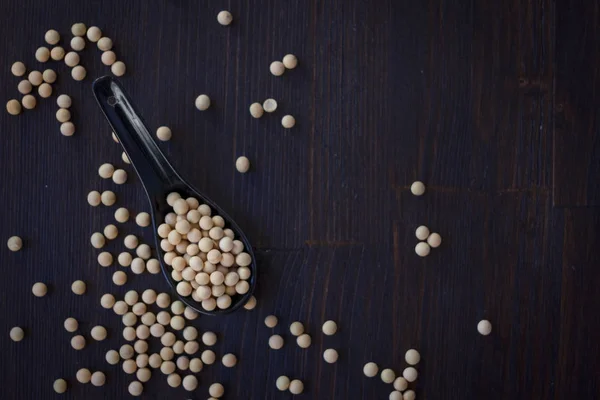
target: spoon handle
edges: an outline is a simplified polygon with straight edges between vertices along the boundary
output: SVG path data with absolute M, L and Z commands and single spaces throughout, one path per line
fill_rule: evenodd
M 164 198 L 164 192 L 178 183 L 182 180 L 160 150 L 144 123 L 142 118 L 136 110 L 129 97 L 118 82 L 110 76 L 104 76 L 94 81 L 93 90 L 96 100 L 124 149 L 132 165 L 136 170 L 150 198 L 154 201 Z

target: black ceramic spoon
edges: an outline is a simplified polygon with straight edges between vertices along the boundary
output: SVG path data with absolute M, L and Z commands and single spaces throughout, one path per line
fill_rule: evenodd
M 97 79 L 93 84 L 93 92 L 100 107 L 123 147 L 131 163 L 141 180 L 150 202 L 152 224 L 156 241 L 156 249 L 162 270 L 174 293 L 182 302 L 203 314 L 214 315 L 229 313 L 237 309 L 248 301 L 253 292 L 256 283 L 257 267 L 252 248 L 248 239 L 234 221 L 217 205 L 186 182 L 174 169 L 160 150 L 129 98 L 119 83 L 111 77 L 107 76 Z M 225 310 L 217 309 L 208 312 L 202 308 L 201 303 L 195 301 L 191 296 L 187 297 L 180 296 L 175 289 L 178 282 L 171 277 L 171 268 L 164 263 L 164 253 L 160 246 L 160 239 L 157 233 L 157 228 L 164 220 L 167 213 L 172 212 L 172 208 L 166 203 L 166 196 L 172 192 L 179 192 L 183 198 L 194 197 L 201 203 L 209 205 L 212 210 L 212 215 L 219 215 L 225 220 L 225 227 L 233 230 L 236 239 L 242 241 L 246 252 L 251 256 L 252 262 L 250 266 L 251 274 L 249 281 L 250 288 L 247 294 L 232 296 L 232 305 Z

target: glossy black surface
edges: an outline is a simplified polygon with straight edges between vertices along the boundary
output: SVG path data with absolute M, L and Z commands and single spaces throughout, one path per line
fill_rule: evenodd
M 178 192 L 183 198 L 194 197 L 201 203 L 211 206 L 212 214 L 222 216 L 225 222 L 225 228 L 233 229 L 236 239 L 241 240 L 244 245 L 244 250 L 252 257 L 252 262 L 249 267 L 252 274 L 248 281 L 250 288 L 248 292 L 243 295 L 232 296 L 232 303 L 230 307 L 224 310 L 217 308 L 211 311 L 206 310 L 190 296 L 185 297 L 178 294 L 176 288 L 178 281 L 174 280 L 171 274 L 172 268 L 164 263 L 164 252 L 160 246 L 160 237 L 155 235 L 156 251 L 165 277 L 172 289 L 172 293 L 188 306 L 203 314 L 210 315 L 226 314 L 234 311 L 243 306 L 253 294 L 256 283 L 257 269 L 256 259 L 249 241 L 237 224 L 219 207 L 203 194 L 195 189 L 181 178 L 168 161 L 157 145 L 131 100 L 117 80 L 109 76 L 105 76 L 97 79 L 93 84 L 93 91 L 99 106 L 107 119 L 112 130 L 116 135 L 128 156 L 132 166 L 138 174 L 146 192 L 151 208 L 152 227 L 156 233 L 158 227 L 164 220 L 166 214 L 173 211 L 166 201 L 167 195 L 172 192 Z

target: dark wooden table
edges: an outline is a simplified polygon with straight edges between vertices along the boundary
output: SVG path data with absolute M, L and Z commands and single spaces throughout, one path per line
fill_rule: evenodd
M 362 376 L 362 365 L 371 360 L 400 372 L 405 366 L 403 353 L 413 346 L 421 351 L 420 377 L 415 386 L 419 399 L 600 399 L 599 291 L 600 177 L 599 93 L 600 77 L 599 5 L 597 1 L 368 1 L 364 0 L 292 1 L 65 1 L 3 0 L 0 5 L 1 102 L 19 95 L 9 66 L 18 59 L 35 69 L 54 68 L 60 73 L 54 92 L 72 95 L 76 136 L 60 136 L 55 95 L 17 118 L 0 112 L 1 269 L 0 368 L 2 399 L 56 399 L 51 383 L 60 376 L 69 380 L 70 390 L 60 398 L 125 399 L 131 377 L 103 361 L 106 350 L 122 345 L 120 318 L 98 306 L 100 295 L 150 287 L 166 291 L 167 285 L 160 275 L 131 276 L 126 287 L 114 287 L 110 271 L 99 267 L 88 237 L 112 221 L 113 208 L 87 206 L 86 195 L 92 189 L 117 191 L 120 205 L 139 213 L 148 209 L 140 181 L 124 163 L 89 89 L 92 79 L 110 72 L 100 61 L 100 52 L 89 44 L 81 56 L 89 75 L 84 82 L 73 82 L 64 63 L 38 64 L 33 57 L 48 28 L 59 29 L 65 44 L 74 21 L 98 26 L 113 39 L 118 57 L 128 65 L 123 82 L 153 130 L 164 124 L 173 129 L 173 140 L 159 144 L 182 174 L 234 216 L 253 241 L 260 263 L 257 309 L 219 318 L 202 317 L 193 323 L 202 330 L 215 330 L 221 336 L 216 353 L 236 352 L 241 363 L 234 370 L 213 364 L 199 374 L 200 388 L 193 393 L 167 387 L 165 376 L 156 372 L 143 393 L 147 399 L 205 399 L 211 382 L 223 382 L 228 399 L 290 399 L 273 384 L 281 373 L 304 380 L 307 389 L 298 399 L 386 399 L 392 386 Z M 69 347 L 70 335 L 61 326 L 68 315 L 78 319 L 85 337 L 96 323 L 109 327 L 109 338 L 77 352 Z M 414 229 L 423 223 L 441 234 L 445 242 L 427 258 L 416 257 Z M 280 352 L 269 351 L 264 316 L 278 314 L 287 345 Z M 96 168 L 105 161 L 127 169 L 130 181 L 121 188 L 98 177 Z M 103 389 L 76 383 L 75 372 L 82 367 L 105 371 L 108 380 Z M 314 343 L 307 351 L 295 346 L 287 328 L 295 320 L 304 321 Z M 279 78 L 270 75 L 268 65 L 289 52 L 298 55 L 299 67 Z M 278 112 L 255 121 L 248 113 L 249 104 L 270 97 L 279 100 Z M 336 319 L 341 329 L 335 337 L 323 337 L 319 329 L 325 319 Z M 234 161 L 240 154 L 250 157 L 253 171 L 245 175 L 235 172 Z M 211 95 L 212 107 L 204 113 L 194 109 L 194 98 L 202 92 Z M 40 299 L 31 296 L 31 285 L 38 280 L 49 283 L 50 295 Z M 152 241 L 152 232 L 129 222 L 120 230 Z M 25 239 L 24 250 L 9 253 L 4 242 L 16 233 Z M 321 354 L 328 347 L 338 348 L 341 360 L 335 365 L 324 364 Z M 231 27 L 218 26 L 215 15 L 224 8 L 234 13 Z M 428 185 L 424 197 L 411 196 L 408 186 L 418 178 Z M 26 340 L 16 344 L 7 335 L 15 324 L 26 328 Z M 69 289 L 76 278 L 88 282 L 87 294 L 78 298 Z M 493 323 L 493 334 L 480 337 L 475 326 L 484 317 Z M 297 126 L 286 132 L 279 121 L 286 113 L 296 116 Z M 121 241 L 109 244 L 109 251 L 121 252 Z

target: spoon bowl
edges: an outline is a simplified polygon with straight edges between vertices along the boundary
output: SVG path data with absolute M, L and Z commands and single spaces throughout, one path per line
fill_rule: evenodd
M 174 169 L 159 148 L 130 99 L 118 82 L 110 76 L 104 76 L 93 82 L 93 91 L 97 102 L 122 146 L 143 185 L 150 203 L 152 226 L 156 244 L 156 250 L 163 274 L 178 299 L 196 311 L 206 315 L 216 315 L 229 313 L 244 305 L 251 297 L 256 284 L 257 264 L 249 240 L 233 219 L 216 204 L 185 181 Z M 164 262 L 164 252 L 160 245 L 161 238 L 157 235 L 157 228 L 164 221 L 167 213 L 174 212 L 167 202 L 167 194 L 177 191 L 183 198 L 194 197 L 201 203 L 207 204 L 211 208 L 212 216 L 220 215 L 226 223 L 224 229 L 229 228 L 234 232 L 235 238 L 244 244 L 244 251 L 250 255 L 251 263 L 248 267 L 252 273 L 248 281 L 250 288 L 247 293 L 232 296 L 232 304 L 226 309 L 206 310 L 190 296 L 181 296 L 176 289 L 178 282 L 171 275 L 172 268 Z

